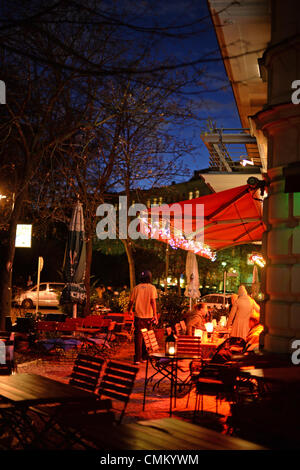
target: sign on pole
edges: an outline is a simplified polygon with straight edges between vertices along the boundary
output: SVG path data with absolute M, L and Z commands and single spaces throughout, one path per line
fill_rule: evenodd
M 16 234 L 15 245 L 16 248 L 30 248 L 31 246 L 32 228 L 32 224 L 17 224 Z

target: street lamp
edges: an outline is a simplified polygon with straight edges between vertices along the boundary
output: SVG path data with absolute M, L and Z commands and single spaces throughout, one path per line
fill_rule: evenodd
M 220 264 L 222 264 L 224 270 L 223 277 L 223 290 L 224 294 L 223 301 L 223 306 L 225 305 L 225 301 L 226 287 L 226 281 L 227 275 L 226 268 L 227 262 L 224 261 Z

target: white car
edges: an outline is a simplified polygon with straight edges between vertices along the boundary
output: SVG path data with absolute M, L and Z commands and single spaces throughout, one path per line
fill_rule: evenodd
M 41 282 L 39 288 L 39 296 L 38 305 L 48 307 L 55 307 L 59 306 L 60 295 L 62 291 L 65 284 L 64 283 L 48 282 Z M 28 309 L 32 308 L 36 305 L 37 299 L 37 285 L 33 287 L 16 295 L 14 299 L 14 303 L 20 305 L 24 308 Z
M 208 308 L 215 308 L 219 309 L 223 307 L 223 306 L 229 311 L 231 307 L 231 295 L 233 294 L 225 294 L 218 293 L 214 294 L 208 294 L 200 298 L 200 302 L 202 302 L 206 303 Z

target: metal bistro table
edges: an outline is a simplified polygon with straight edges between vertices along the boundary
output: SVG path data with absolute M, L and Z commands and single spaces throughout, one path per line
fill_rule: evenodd
M 170 366 L 170 399 L 169 414 L 171 418 L 173 411 L 173 407 L 176 407 L 177 386 L 178 378 L 178 361 L 188 360 L 192 361 L 194 360 L 209 359 L 214 353 L 217 348 L 223 340 L 220 341 L 210 342 L 201 343 L 201 347 L 198 355 L 194 355 L 186 353 L 180 353 L 173 356 L 167 355 L 165 353 L 161 352 L 149 354 L 146 365 L 145 374 L 144 391 L 143 406 L 143 410 L 145 410 L 147 390 L 147 386 L 149 381 L 148 377 L 149 363 L 152 359 L 156 360 L 163 359 L 169 360 Z
M 47 405 L 55 404 L 59 405 L 66 404 L 92 404 L 96 402 L 97 396 L 91 393 L 40 375 L 19 373 L 13 375 L 0 377 L 0 396 L 1 400 L 0 407 L 0 412 L 1 420 L 0 431 L 6 432 L 9 431 L 13 437 L 17 438 L 19 445 L 24 448 L 30 446 L 34 440 L 41 435 L 40 429 L 36 428 L 29 413 L 31 407 L 39 405 Z

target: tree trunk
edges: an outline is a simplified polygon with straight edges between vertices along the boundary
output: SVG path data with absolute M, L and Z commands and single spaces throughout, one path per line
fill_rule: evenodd
M 84 316 L 86 316 L 90 314 L 90 281 L 91 269 L 92 259 L 93 245 L 93 241 L 92 239 L 88 239 L 86 243 L 86 268 L 85 277 L 86 299 L 86 304 L 84 310 Z
M 136 284 L 135 265 L 133 253 L 133 252 L 130 240 L 124 239 L 121 240 L 125 248 L 127 256 L 129 267 L 130 283 L 130 287 L 131 291 L 135 286 Z
M 4 255 L 0 273 L 0 329 L 5 330 L 5 317 L 10 316 L 11 314 L 12 286 L 12 272 L 15 253 L 15 244 L 16 230 L 21 210 L 24 197 L 22 192 L 16 199 L 11 216 L 8 230 L 7 247 L 6 253 Z
M 178 295 L 181 296 L 181 286 L 180 284 L 181 276 L 180 274 L 177 278 L 177 285 Z

